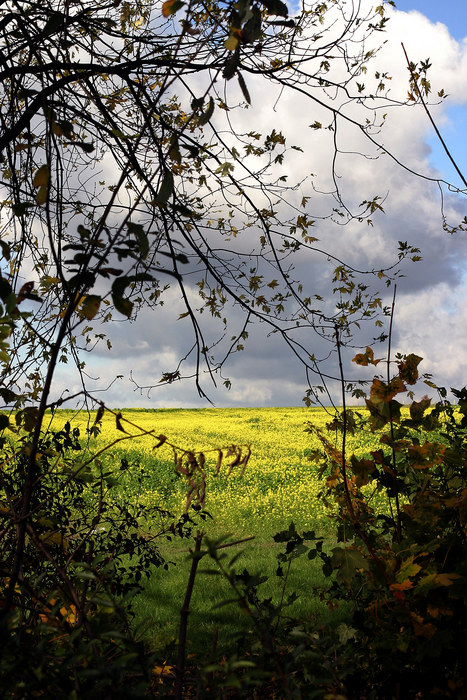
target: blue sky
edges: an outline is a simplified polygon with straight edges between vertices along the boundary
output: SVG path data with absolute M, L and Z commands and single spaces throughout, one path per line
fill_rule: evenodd
M 467 0 L 396 0 L 397 9 L 406 12 L 416 10 L 429 19 L 432 23 L 441 23 L 446 25 L 451 36 L 459 41 L 467 40 Z M 447 121 L 441 128 L 442 136 L 461 168 L 467 163 L 467 102 L 462 105 L 457 105 L 450 107 L 446 110 Z M 427 140 L 432 150 L 431 162 L 442 171 L 449 180 L 458 181 L 458 178 L 450 164 L 442 147 L 435 135 Z
M 466 0 L 396 0 L 396 5 L 397 9 L 407 12 L 414 10 L 418 11 L 433 22 L 440 22 L 446 25 L 449 29 L 451 36 L 459 40 L 467 36 L 467 5 Z

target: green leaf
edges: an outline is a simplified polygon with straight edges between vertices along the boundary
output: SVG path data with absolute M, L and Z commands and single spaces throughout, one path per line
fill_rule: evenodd
M 202 126 L 208 123 L 212 116 L 214 111 L 214 101 L 212 97 L 210 97 L 207 109 L 204 113 L 202 113 L 198 119 L 198 125 Z
M 396 576 L 396 581 L 401 583 L 416 575 L 420 571 L 422 567 L 418 564 L 414 562 L 414 556 L 411 556 L 404 562 L 402 564 L 399 571 Z
M 351 627 L 344 623 L 342 623 L 335 629 L 338 635 L 339 641 L 342 645 L 346 644 L 357 637 L 357 630 Z
M 160 187 L 158 192 L 156 196 L 156 203 L 161 206 L 165 206 L 170 198 L 174 191 L 174 178 L 172 172 L 169 170 L 165 170 Z
M 333 569 L 337 569 L 337 576 L 346 583 L 350 582 L 355 576 L 359 569 L 369 570 L 369 565 L 368 561 L 365 557 L 359 550 L 352 548 L 341 548 L 337 547 L 332 550 L 331 565 Z
M 251 104 L 251 99 L 245 82 L 243 77 L 239 71 L 237 74 L 239 85 L 246 100 L 248 104 Z
M 149 241 L 147 236 L 144 230 L 142 225 L 137 223 L 131 222 L 127 222 L 127 225 L 129 232 L 133 233 L 137 239 L 141 255 L 144 259 L 146 257 L 149 251 Z

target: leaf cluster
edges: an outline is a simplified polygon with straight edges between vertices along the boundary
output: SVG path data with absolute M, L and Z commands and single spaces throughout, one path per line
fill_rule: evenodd
M 350 456 L 331 447 L 331 442 L 319 433 L 326 455 L 327 480 L 324 497 L 337 508 L 337 547 L 323 557 L 323 573 L 336 576 L 328 594 L 331 601 L 352 601 L 352 649 L 354 664 L 343 682 L 351 697 L 366 687 L 371 697 L 392 697 L 398 693 L 406 697 L 436 693 L 444 697 L 461 697 L 465 682 L 465 660 L 466 586 L 467 446 L 465 389 L 453 392 L 459 400 L 457 408 L 445 400 L 446 390 L 440 389 L 440 400 L 433 406 L 427 397 L 412 401 L 407 409 L 395 398 L 417 382 L 420 357 L 410 355 L 398 357 L 398 373 L 385 381 L 377 377 L 373 381 L 367 401 L 368 415 L 358 429 L 363 430 L 367 424 L 382 446 L 364 457 Z M 382 511 L 371 503 L 375 492 L 386 497 L 387 509 Z M 366 354 L 355 356 L 358 364 L 377 364 L 368 348 Z M 330 428 L 345 435 L 348 423 L 345 415 Z

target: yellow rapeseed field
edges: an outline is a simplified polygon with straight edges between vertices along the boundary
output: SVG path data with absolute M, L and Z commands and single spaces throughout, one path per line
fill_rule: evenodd
M 324 482 L 317 477 L 319 465 L 310 461 L 309 453 L 320 446 L 317 438 L 304 431 L 309 421 L 322 429 L 332 416 L 320 408 L 263 408 L 209 409 L 143 410 L 122 410 L 122 417 L 117 420 L 115 414 L 108 412 L 103 415 L 101 435 L 90 440 L 91 451 L 98 452 L 106 445 L 119 441 L 99 457 L 107 469 L 118 471 L 122 458 L 128 460 L 130 466 L 122 481 L 121 497 L 137 498 L 139 503 L 155 504 L 176 512 L 183 512 L 186 500 L 186 484 L 183 478 L 175 476 L 173 445 L 178 456 L 185 450 L 202 451 L 207 459 L 204 467 L 207 477 L 205 507 L 213 516 L 218 527 L 241 533 L 242 524 L 254 520 L 261 523 L 263 528 L 286 526 L 292 520 L 301 528 L 325 525 L 327 510 L 318 497 Z M 250 447 L 251 455 L 243 475 L 237 466 L 228 476 L 228 465 L 233 458 L 224 458 L 220 473 L 215 475 L 219 448 L 225 453 L 230 445 L 242 446 L 242 456 Z M 136 488 L 131 478 L 143 466 L 147 476 L 144 485 Z M 71 423 L 85 428 L 85 418 L 78 415 Z M 156 449 L 161 434 L 168 438 L 164 445 Z M 361 443 L 359 452 L 367 450 L 368 446 Z

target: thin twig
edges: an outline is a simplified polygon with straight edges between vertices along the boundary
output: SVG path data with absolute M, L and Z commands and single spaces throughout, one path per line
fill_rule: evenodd
M 395 283 L 391 309 L 389 330 L 388 337 L 387 372 L 387 384 L 389 388 L 391 379 L 390 378 L 391 344 L 393 323 L 397 286 Z M 395 448 L 394 425 L 392 410 L 391 399 L 388 404 L 390 432 L 391 436 L 392 462 L 392 467 L 396 479 L 397 477 L 396 454 Z M 397 542 L 400 543 L 402 538 L 401 527 L 401 516 L 398 490 L 397 489 L 395 494 L 396 514 L 396 534 Z
M 430 112 L 423 98 L 422 93 L 418 86 L 417 80 L 412 69 L 404 44 L 401 41 L 401 44 L 407 63 L 411 78 L 416 88 L 416 92 L 436 134 L 444 150 L 451 162 L 466 188 L 467 188 L 467 181 L 466 179 L 460 170 L 456 162 L 452 156 Z
M 176 677 L 175 696 L 176 700 L 183 700 L 183 691 L 185 668 L 187 629 L 188 618 L 190 611 L 190 605 L 197 569 L 200 559 L 199 553 L 201 549 L 201 544 L 204 534 L 198 531 L 195 541 L 195 548 L 192 554 L 192 561 L 185 597 L 180 614 L 180 625 L 178 651 L 176 670 Z

